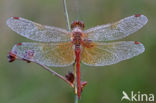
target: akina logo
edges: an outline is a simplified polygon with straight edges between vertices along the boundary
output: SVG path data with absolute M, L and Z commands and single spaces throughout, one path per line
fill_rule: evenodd
M 155 98 L 153 97 L 155 97 L 153 93 L 147 94 L 139 92 L 141 91 L 136 92 L 132 91 L 131 92 L 129 96 L 124 90 L 122 93 L 123 95 L 121 99 L 121 101 L 125 101 L 125 100 L 133 102 L 133 101 L 144 102 L 154 102 L 155 100 Z

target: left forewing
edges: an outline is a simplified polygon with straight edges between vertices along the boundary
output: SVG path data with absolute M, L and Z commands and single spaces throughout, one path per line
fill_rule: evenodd
M 37 41 L 46 42 L 59 42 L 70 41 L 71 36 L 69 32 L 63 29 L 52 26 L 41 25 L 41 24 L 35 22 L 19 17 L 11 17 L 7 20 L 7 24 L 8 26 L 9 27 L 14 31 L 22 36 L 23 36 L 29 39 Z
M 139 43 L 141 42 L 127 41 L 121 41 L 123 42 L 106 43 L 94 43 L 96 44 L 92 47 L 91 48 L 83 47 L 81 57 L 81 62 L 87 65 L 94 66 L 102 66 L 114 64 L 120 62 L 120 61 L 128 59 L 138 55 L 144 52 L 144 48 L 143 44 Z

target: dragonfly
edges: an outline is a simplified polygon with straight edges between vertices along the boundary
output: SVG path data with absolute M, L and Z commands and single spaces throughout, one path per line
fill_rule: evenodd
M 35 41 L 39 41 L 37 43 L 31 42 L 27 42 L 19 43 L 14 46 L 11 51 L 14 55 L 29 61 L 36 62 L 43 65 L 54 67 L 64 67 L 69 66 L 76 63 L 77 87 L 77 94 L 80 99 L 81 93 L 81 88 L 80 67 L 80 63 L 90 66 L 104 66 L 114 64 L 124 60 L 129 59 L 140 54 L 144 52 L 145 49 L 143 44 L 137 41 L 116 41 L 111 43 L 107 41 L 111 41 L 116 40 L 124 38 L 133 33 L 137 31 L 145 25 L 148 21 L 147 17 L 141 14 L 137 14 L 130 16 L 113 23 L 102 25 L 96 26 L 86 30 L 83 30 L 85 26 L 83 22 L 78 20 L 74 21 L 71 25 L 71 32 L 64 29 L 52 26 L 41 25 L 41 24 L 32 21 L 19 17 L 10 17 L 7 21 L 7 25 L 14 31 L 22 36 Z

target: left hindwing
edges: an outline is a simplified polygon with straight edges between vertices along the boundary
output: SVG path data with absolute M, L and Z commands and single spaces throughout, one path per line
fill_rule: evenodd
M 63 67 L 68 66 L 73 64 L 75 60 L 75 56 L 73 48 L 73 44 L 71 42 L 67 43 L 34 43 L 24 42 L 26 43 L 21 43 L 16 45 L 13 47 L 11 52 L 16 55 L 16 56 L 26 60 L 38 63 L 43 65 L 57 67 Z

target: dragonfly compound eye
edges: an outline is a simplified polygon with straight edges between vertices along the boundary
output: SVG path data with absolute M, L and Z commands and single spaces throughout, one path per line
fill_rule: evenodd
M 74 21 L 73 21 L 71 25 L 71 29 L 75 28 L 76 27 L 81 27 L 79 28 L 84 29 L 85 26 L 83 22 L 81 21 L 76 21 L 78 20 Z

